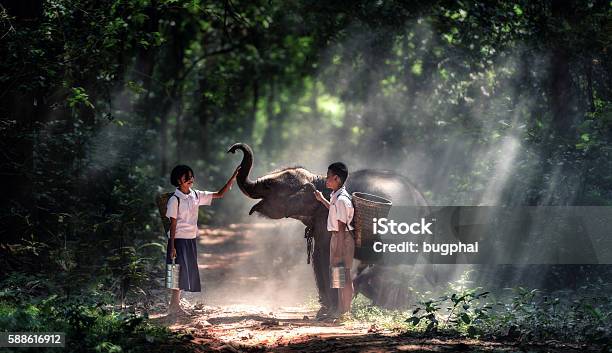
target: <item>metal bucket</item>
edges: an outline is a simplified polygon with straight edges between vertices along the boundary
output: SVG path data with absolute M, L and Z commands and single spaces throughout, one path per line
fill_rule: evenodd
M 331 288 L 344 288 L 346 279 L 346 275 L 345 267 L 343 266 L 340 266 L 336 267 L 331 267 Z
M 167 264 L 166 269 L 167 267 L 166 278 L 166 288 L 173 289 L 179 289 L 179 279 L 180 265 L 175 263 L 175 258 L 172 258 L 172 264 Z

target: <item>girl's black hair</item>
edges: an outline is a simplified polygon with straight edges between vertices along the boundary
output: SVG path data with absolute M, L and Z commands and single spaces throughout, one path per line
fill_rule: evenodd
M 179 185 L 179 179 L 183 176 L 188 174 L 195 175 L 193 171 L 189 166 L 185 165 L 178 165 L 173 168 L 170 178 L 171 179 L 170 181 L 173 186 L 178 187 Z
M 341 162 L 336 162 L 329 165 L 328 170 L 332 172 L 332 174 L 337 175 L 340 179 L 343 185 L 348 177 L 348 170 L 345 164 Z

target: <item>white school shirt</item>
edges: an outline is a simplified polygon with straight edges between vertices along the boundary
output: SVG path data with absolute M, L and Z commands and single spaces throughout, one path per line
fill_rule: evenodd
M 175 238 L 186 239 L 191 239 L 196 238 L 198 230 L 197 226 L 198 214 L 198 209 L 200 205 L 211 205 L 214 192 L 190 189 L 190 194 L 185 194 L 177 188 L 173 196 L 169 198 L 167 205 L 166 217 L 170 218 L 171 217 L 177 219 Z M 174 195 L 176 195 L 180 198 L 180 205 L 178 201 Z M 179 209 L 177 215 L 177 204 L 179 204 Z M 167 234 L 170 238 L 170 229 Z M 198 194 L 198 198 L 196 200 L 196 191 Z
M 330 198 L 330 204 L 327 222 L 327 231 L 339 231 L 338 226 L 338 220 L 344 223 L 348 226 L 348 230 L 353 230 L 351 223 L 354 214 L 354 210 L 350 196 L 344 186 L 334 192 L 332 192 Z

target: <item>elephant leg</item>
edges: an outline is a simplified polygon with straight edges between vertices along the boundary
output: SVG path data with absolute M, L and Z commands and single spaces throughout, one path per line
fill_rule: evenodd
M 375 296 L 375 290 L 371 283 L 372 275 L 372 271 L 363 271 L 357 275 L 353 281 L 354 290 L 356 295 L 360 293 L 369 299 L 373 299 Z
M 330 232 L 317 230 L 315 230 L 314 239 L 313 264 L 314 273 L 319 296 L 319 302 L 322 306 L 334 311 L 337 307 L 338 297 L 337 290 L 331 288 L 330 267 L 330 242 L 331 236 Z

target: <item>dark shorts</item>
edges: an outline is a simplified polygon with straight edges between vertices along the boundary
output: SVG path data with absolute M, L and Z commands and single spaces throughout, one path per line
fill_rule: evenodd
M 179 283 L 179 288 L 182 290 L 192 292 L 201 292 L 201 287 L 199 274 L 199 270 L 197 262 L 197 246 L 196 239 L 183 239 L 175 238 L 176 256 L 175 263 L 180 264 Z M 170 239 L 168 239 L 167 246 L 166 263 L 171 265 L 172 261 L 170 250 Z

